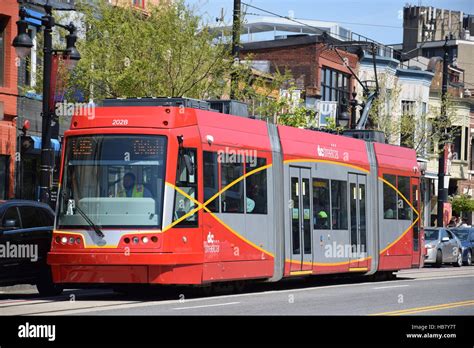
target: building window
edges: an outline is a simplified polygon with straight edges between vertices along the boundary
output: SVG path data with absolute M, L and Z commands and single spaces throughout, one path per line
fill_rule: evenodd
M 8 180 L 9 172 L 8 168 L 9 164 L 9 156 L 0 155 L 0 199 L 7 199 L 8 189 L 7 189 L 9 185 Z
M 330 229 L 330 197 L 329 180 L 325 179 L 313 179 L 313 215 L 314 229 L 324 230 L 326 229 Z
M 250 214 L 267 214 L 267 173 L 266 169 L 264 169 L 251 175 L 246 178 L 246 203 L 247 207 L 246 212 Z M 246 174 L 253 170 L 266 166 L 266 159 L 262 158 L 257 158 L 257 163 L 251 163 L 251 161 L 247 161 L 246 166 Z
M 350 99 L 349 95 L 350 87 L 350 75 L 325 67 L 321 68 L 321 92 L 322 96 L 321 100 L 326 101 L 337 101 L 340 109 L 343 104 L 347 104 Z
M 448 129 L 448 133 L 452 135 L 452 159 L 455 160 L 460 160 L 462 159 L 461 155 L 462 143 L 462 127 L 460 126 L 455 126 Z
M 7 20 L 1 19 L 0 20 L 0 86 L 4 86 L 5 84 L 5 62 L 6 44 L 5 42 L 6 38 L 6 34 Z
M 468 127 L 465 127 L 464 130 L 464 149 L 463 160 L 466 161 L 467 161 L 468 157 L 468 142 L 469 136 L 468 132 Z
M 415 108 L 416 105 L 414 101 L 401 100 L 401 106 L 402 110 L 400 130 L 400 145 L 405 147 L 414 148 L 414 142 Z
M 471 151 L 470 156 L 470 170 L 473 171 L 474 169 L 474 140 L 471 136 L 471 142 L 470 147 Z
M 222 193 L 221 198 L 221 213 L 244 213 L 244 202 L 243 181 L 241 180 L 231 186 Z M 237 179 L 243 176 L 243 163 L 221 163 L 221 189 L 223 189 Z
M 217 153 L 204 151 L 203 153 L 204 169 L 204 173 L 203 177 L 204 183 L 204 202 L 206 202 L 215 195 L 218 191 L 218 172 Z M 214 200 L 209 203 L 206 207 L 212 212 L 218 212 L 219 208 L 218 205 L 219 199 L 217 196 Z
M 347 220 L 348 215 L 347 212 L 347 182 L 343 181 L 335 180 L 331 180 L 331 195 L 332 217 L 332 230 L 346 230 L 348 225 Z

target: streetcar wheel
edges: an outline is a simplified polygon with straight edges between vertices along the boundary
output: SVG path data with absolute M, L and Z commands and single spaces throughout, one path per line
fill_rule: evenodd
M 458 252 L 457 261 L 452 264 L 456 267 L 461 267 L 463 265 L 462 258 L 462 252 L 460 249 Z
M 235 282 L 234 283 L 233 292 L 237 294 L 241 293 L 245 290 L 246 284 L 246 282 L 244 281 L 237 281 Z
M 442 251 L 440 250 L 437 251 L 435 266 L 437 267 L 441 267 L 442 263 Z
M 201 296 L 208 297 L 213 295 L 215 291 L 213 283 L 209 283 L 211 284 L 203 285 L 203 286 L 199 288 L 199 292 Z

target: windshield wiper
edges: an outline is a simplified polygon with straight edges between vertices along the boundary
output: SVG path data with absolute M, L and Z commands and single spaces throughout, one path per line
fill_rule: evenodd
M 76 204 L 75 208 L 86 221 L 95 232 L 100 238 L 104 238 L 105 235 L 104 234 L 98 226 L 92 222 L 92 221 Z
M 104 238 L 105 235 L 103 233 L 99 227 L 83 212 L 81 208 L 74 204 L 74 207 L 84 219 L 100 238 Z M 65 200 L 68 201 L 69 201 L 69 196 L 64 190 L 62 194 L 62 195 Z

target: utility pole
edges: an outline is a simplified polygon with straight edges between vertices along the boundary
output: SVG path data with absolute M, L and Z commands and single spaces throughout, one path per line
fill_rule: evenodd
M 448 85 L 448 67 L 449 61 L 448 40 L 448 36 L 446 36 L 444 45 L 443 70 L 442 83 L 441 106 L 441 123 L 443 132 L 440 138 L 439 149 L 438 179 L 438 198 L 437 202 L 438 206 L 437 213 L 437 227 L 443 227 L 443 221 L 444 205 L 448 200 L 448 188 L 445 188 L 444 181 L 446 172 L 445 143 L 448 136 L 446 126 L 447 115 L 446 104 Z
M 233 20 L 232 43 L 232 54 L 234 61 L 234 65 L 238 64 L 239 59 L 240 45 L 241 19 L 241 0 L 234 0 Z M 231 84 L 230 99 L 235 99 L 236 93 L 237 88 L 238 90 L 238 85 L 237 76 L 235 72 L 234 70 L 231 74 Z M 237 67 L 235 65 L 233 70 Z

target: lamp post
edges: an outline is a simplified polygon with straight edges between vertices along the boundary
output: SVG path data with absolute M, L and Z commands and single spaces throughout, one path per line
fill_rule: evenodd
M 445 186 L 445 179 L 446 169 L 445 156 L 446 142 L 449 137 L 447 133 L 446 124 L 447 116 L 446 111 L 446 102 L 448 82 L 448 75 L 449 53 L 447 42 L 448 42 L 448 38 L 446 35 L 444 47 L 443 67 L 442 84 L 441 109 L 441 113 L 440 117 L 442 122 L 441 123 L 443 132 L 440 138 L 439 151 L 438 174 L 438 185 L 437 216 L 437 227 L 443 227 L 444 203 L 448 202 L 448 190 Z
M 77 39 L 76 32 L 76 27 L 71 23 L 68 25 L 57 24 L 52 14 L 52 6 L 47 3 L 46 5 L 34 4 L 44 8 L 46 14 L 40 18 L 27 13 L 25 8 L 21 7 L 19 13 L 20 20 L 17 22 L 18 34 L 14 39 L 12 44 L 16 49 L 17 54 L 19 58 L 24 58 L 30 53 L 33 43 L 27 32 L 28 26 L 26 18 L 39 20 L 44 29 L 43 87 L 42 110 L 42 136 L 41 151 L 40 174 L 39 197 L 39 201 L 50 204 L 50 190 L 54 165 L 54 152 L 51 148 L 52 122 L 54 115 L 54 105 L 50 104 L 51 96 L 51 78 L 53 54 L 60 53 L 68 57 L 71 63 L 69 68 L 73 68 L 81 56 L 74 45 Z M 65 50 L 53 50 L 52 35 L 53 28 L 57 26 L 67 30 L 69 33 L 66 37 L 67 46 Z

